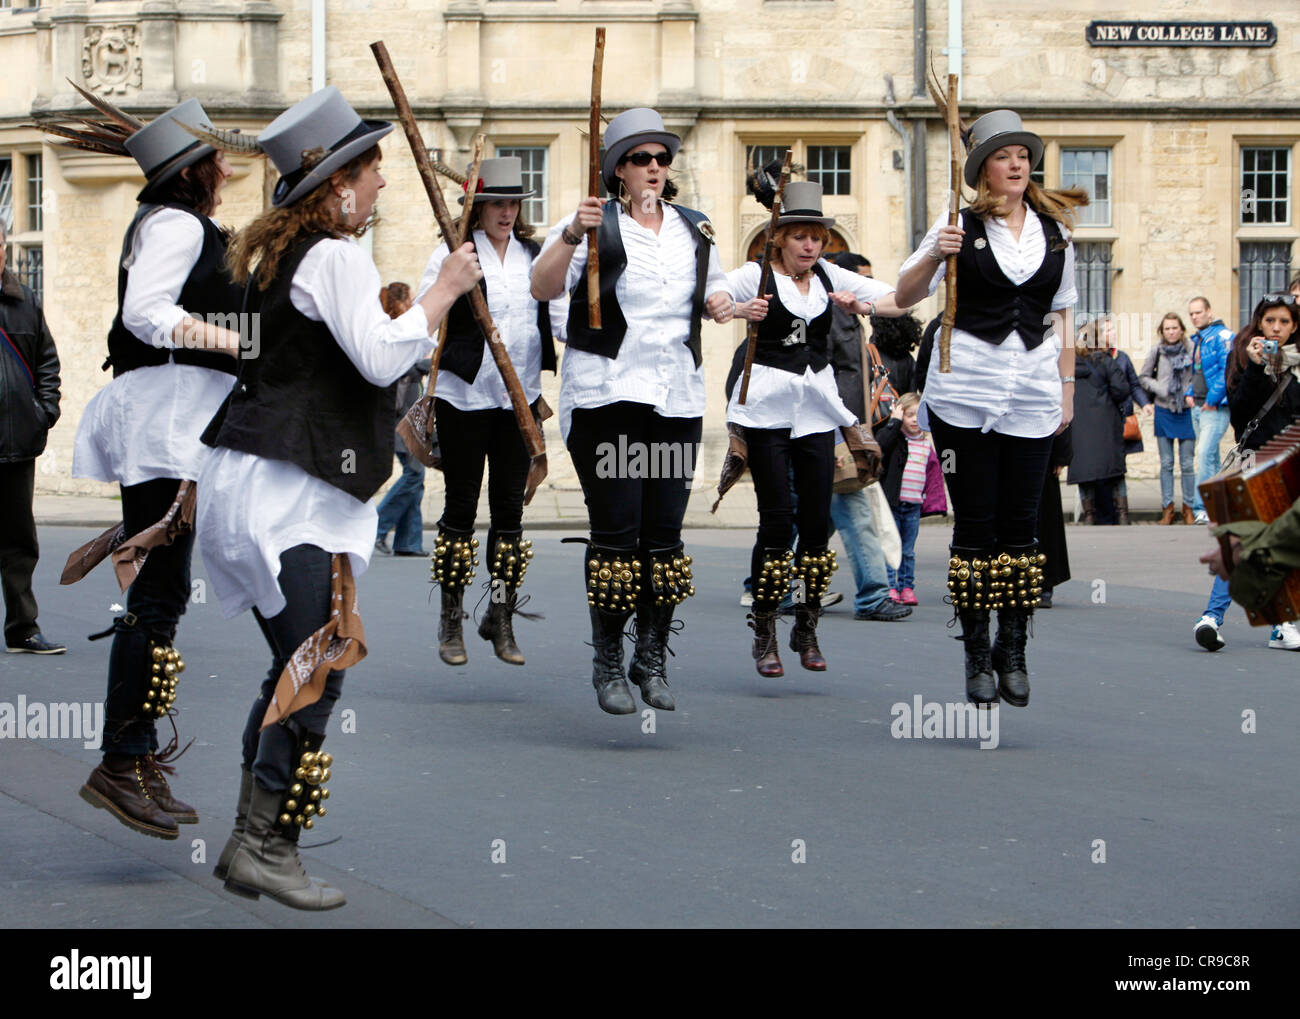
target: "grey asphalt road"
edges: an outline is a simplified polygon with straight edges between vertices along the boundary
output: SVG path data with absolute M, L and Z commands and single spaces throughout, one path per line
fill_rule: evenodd
M 998 709 L 998 747 L 981 750 L 975 738 L 894 738 L 895 704 L 962 701 L 961 652 L 942 603 L 948 530 L 926 525 L 918 542 L 919 609 L 902 624 L 858 623 L 842 603 L 821 624 L 828 673 L 803 673 L 788 652 L 784 679 L 764 680 L 754 672 L 739 594 L 751 533 L 713 530 L 687 533 L 699 594 L 687 603 L 669 670 L 679 710 L 647 718 L 601 714 L 591 688 L 580 548 L 540 531 L 526 589 L 545 618 L 516 626 L 528 667 L 504 666 L 471 634 L 468 667 L 448 669 L 436 657 L 436 619 L 425 560 L 379 558 L 358 584 L 371 654 L 350 672 L 325 745 L 336 756 L 329 817 L 304 839 L 308 868 L 345 889 L 348 907 L 318 916 L 229 896 L 209 874 L 234 817 L 240 727 L 269 657 L 250 615 L 225 622 L 213 597 L 190 606 L 176 641 L 188 664 L 179 695 L 181 733 L 193 741 L 173 785 L 203 818 L 170 844 L 135 835 L 75 795 L 98 755 L 73 739 L 0 738 L 0 918 L 12 927 L 841 927 L 1278 927 L 1300 923 L 1296 790 L 1300 653 L 1277 651 L 1233 609 L 1222 653 L 1205 654 L 1190 639 L 1209 585 L 1196 556 L 1208 543 L 1201 527 L 1070 528 L 1073 580 L 1034 622 L 1031 706 Z M 56 586 L 63 560 L 92 530 L 45 527 L 37 585 L 45 634 L 70 644 L 67 656 L 0 658 L 0 704 L 100 701 L 108 647 L 83 637 L 107 624 L 118 591 L 106 566 L 73 588 Z M 845 564 L 833 587 L 852 587 Z

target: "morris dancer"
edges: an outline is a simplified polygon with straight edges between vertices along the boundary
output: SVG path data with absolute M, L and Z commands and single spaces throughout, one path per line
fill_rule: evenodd
M 119 483 L 124 521 L 118 539 L 153 532 L 156 544 L 130 583 L 126 610 L 102 636 L 113 635 L 108 668 L 103 759 L 80 789 L 81 797 L 141 834 L 170 840 L 178 837 L 178 823 L 198 823 L 196 809 L 173 796 L 165 777 L 177 740 L 159 754 L 155 720 L 173 713 L 177 679 L 185 664 L 171 644 L 191 593 L 192 531 L 177 518 L 189 516 L 192 505 L 181 505 L 208 454 L 199 434 L 233 386 L 241 336 L 214 323 L 231 320 L 239 312 L 241 294 L 224 267 L 228 236 L 212 218 L 232 171 L 223 154 L 196 139 L 180 123 L 207 125 L 208 119 L 198 100 L 187 100 L 146 125 L 102 100 L 83 93 L 110 119 L 86 132 L 55 131 L 87 151 L 129 153 L 145 173 L 146 183 L 123 242 L 117 281 L 118 310 L 108 336 L 108 360 L 114 379 L 91 399 L 80 422 L 74 448 L 73 476 Z
M 391 320 L 378 301 L 381 279 L 373 261 L 354 240 L 365 231 L 381 187 L 379 140 L 393 128 L 387 121 L 362 121 L 334 86 L 301 101 L 268 125 L 258 142 L 280 172 L 270 209 L 241 232 L 230 253 L 234 277 L 249 287 L 249 305 L 263 317 L 261 356 L 242 361 L 238 387 L 203 435 L 214 448 L 199 480 L 199 532 L 209 573 L 227 618 L 251 608 L 272 652 L 271 667 L 250 712 L 243 738 L 243 771 L 235 827 L 215 870 L 230 892 L 254 898 L 263 893 L 290 907 L 318 911 L 344 905 L 342 891 L 309 879 L 297 855 L 298 834 L 323 814 L 332 757 L 320 751 L 329 715 L 340 693 L 344 668 L 366 654 L 351 580 L 366 568 L 374 543 L 377 515 L 369 500 L 388 477 L 393 457 L 393 382 L 433 348 L 430 335 L 457 297 L 480 279 L 476 256 L 467 244 L 447 259 L 437 281 L 409 311 Z
M 700 332 L 703 316 L 729 321 L 732 307 L 708 220 L 702 213 L 671 203 L 678 190 L 667 174 L 681 142 L 653 109 L 637 108 L 616 116 L 606 128 L 601 174 L 614 202 L 586 197 L 574 213 L 553 227 L 533 269 L 532 296 L 545 301 L 572 292 L 559 409 L 561 430 L 581 482 L 589 514 L 590 540 L 584 568 L 595 652 L 592 680 L 601 709 L 615 715 L 637 710 L 623 670 L 623 626 L 636 612 L 636 649 L 629 673 L 648 705 L 668 711 L 676 707 L 665 675 L 669 634 L 676 606 L 693 592 L 690 556 L 683 551 L 681 529 L 700 441 L 706 400 Z M 609 470 L 601 449 L 634 447 L 671 449 L 679 466 L 670 477 L 643 478 L 626 469 Z M 601 330 L 588 327 L 586 230 L 598 229 Z
M 942 373 L 931 360 L 917 421 L 931 432 L 945 470 L 955 518 L 948 585 L 965 644 L 967 698 L 976 703 L 1027 705 L 1030 688 L 1025 653 L 1028 623 L 1042 590 L 1042 556 L 1034 529 L 1054 434 L 1067 425 L 1073 413 L 1074 368 L 1073 332 L 1071 309 L 1076 300 L 1073 247 L 1069 239 L 1073 208 L 1088 201 L 1081 190 L 1055 191 L 1041 188 L 1029 178 L 1044 152 L 1040 137 L 1024 129 L 1018 114 L 1002 109 L 979 118 L 970 128 L 964 178 L 977 197 L 961 214 L 961 226 L 948 227 L 946 209 L 900 272 L 899 288 L 921 281 L 933 294 L 944 275 L 946 256 L 957 253 L 958 305 L 951 340 L 951 373 Z M 989 627 L 991 611 L 998 613 L 998 633 L 990 650 Z
M 821 258 L 834 219 L 822 215 L 822 184 L 811 182 L 787 183 L 781 213 L 775 224 L 771 295 L 758 295 L 762 266 L 752 261 L 726 275 L 737 317 L 760 323 L 746 403 L 740 404 L 738 381 L 745 361 L 746 344 L 737 347 L 728 381 L 727 424 L 743 427 L 760 519 L 750 563 L 754 600 L 749 624 L 754 631 L 752 654 L 760 676 L 783 676 L 776 633 L 776 616 L 791 582 L 798 582 L 790 644 L 805 669 L 824 672 L 827 667 L 816 637 L 822 597 L 836 567 L 834 551 L 828 548 L 836 430 L 859 423 L 841 401 L 830 361 L 832 303 L 854 314 L 902 315 L 895 290 L 884 282 L 830 264 Z M 759 201 L 769 206 L 775 195 L 758 192 Z M 798 553 L 790 549 L 797 518 Z M 924 295 L 923 286 L 913 285 L 914 300 Z M 874 446 L 868 427 L 864 437 Z
M 442 433 L 456 439 L 440 445 L 446 488 L 432 568 L 441 588 L 440 658 L 450 666 L 467 663 L 462 628 L 464 591 L 473 578 L 476 546 L 473 531 L 486 460 L 489 471 L 490 528 L 487 545 L 490 580 L 489 605 L 478 631 L 502 661 L 518 666 L 526 663 L 514 639 L 512 620 L 518 605 L 518 590 L 532 555 L 531 541 L 522 539 L 522 512 L 530 461 L 506 387 L 472 314 L 469 298 L 458 299 L 451 311 L 436 383 L 435 418 Z M 516 156 L 482 160 L 469 226 L 484 276 L 480 286 L 535 417 L 540 417 L 541 370 L 555 371 L 556 359 L 548 305 L 530 296 L 530 273 L 541 247 L 532 238 L 534 230 L 521 215 L 521 202 L 535 193 L 523 189 L 521 160 Z M 449 250 L 445 242 L 431 255 L 420 285 L 421 296 L 432 286 Z

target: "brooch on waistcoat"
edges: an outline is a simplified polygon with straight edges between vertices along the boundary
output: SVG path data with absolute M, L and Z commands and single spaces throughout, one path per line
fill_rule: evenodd
M 699 224 L 698 228 L 700 232 L 706 239 L 709 243 L 716 243 L 716 239 L 714 230 L 710 222 L 706 220 Z
M 987 243 L 986 239 L 982 238 L 977 238 L 974 242 L 974 246 L 977 250 L 981 250 L 987 247 Z

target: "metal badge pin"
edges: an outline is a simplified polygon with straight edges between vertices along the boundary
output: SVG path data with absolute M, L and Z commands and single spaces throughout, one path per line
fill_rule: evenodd
M 987 241 L 983 238 L 977 238 L 974 242 L 974 247 L 978 250 L 983 250 L 987 245 Z

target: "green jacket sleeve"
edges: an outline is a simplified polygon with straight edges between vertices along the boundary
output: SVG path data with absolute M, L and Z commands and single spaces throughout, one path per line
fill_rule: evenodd
M 1231 597 L 1245 608 L 1258 611 L 1268 604 L 1291 571 L 1300 569 L 1300 498 L 1288 510 L 1267 526 L 1259 521 L 1245 521 L 1218 526 L 1214 531 L 1215 535 L 1232 534 L 1243 540 L 1241 556 L 1230 577 L 1229 590 Z

